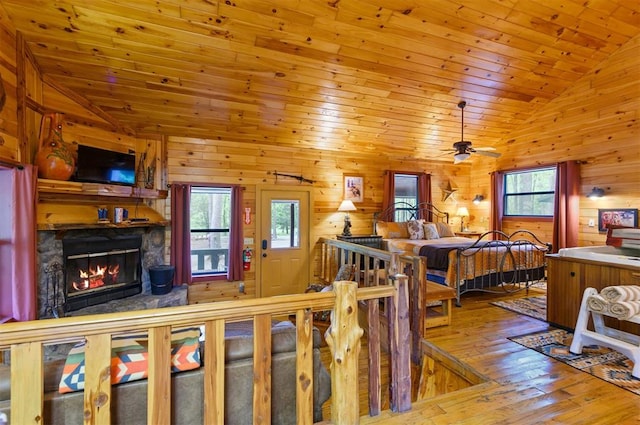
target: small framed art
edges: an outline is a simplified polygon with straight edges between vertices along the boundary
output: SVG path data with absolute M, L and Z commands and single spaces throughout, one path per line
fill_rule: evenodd
M 352 175 L 344 175 L 344 200 L 350 200 L 355 203 L 356 202 L 362 202 L 364 198 L 363 197 L 363 188 L 364 190 L 363 178 L 362 176 Z
M 608 225 L 630 227 L 637 227 L 638 223 L 638 209 L 598 209 L 598 229 L 602 232 L 607 231 Z

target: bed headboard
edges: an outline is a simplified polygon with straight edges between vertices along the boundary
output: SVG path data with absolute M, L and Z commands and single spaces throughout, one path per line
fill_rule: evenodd
M 413 205 L 406 202 L 399 202 L 394 204 L 385 210 L 375 213 L 374 214 L 374 230 L 376 226 L 377 221 L 387 221 L 391 222 L 396 221 L 396 216 L 399 221 L 406 221 L 420 219 L 424 219 L 431 222 L 440 222 L 449 223 L 449 213 L 441 211 L 431 203 L 424 202 L 417 205 Z

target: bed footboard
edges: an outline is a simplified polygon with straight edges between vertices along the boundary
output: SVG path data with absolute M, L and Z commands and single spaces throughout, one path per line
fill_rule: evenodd
M 531 231 L 520 230 L 508 235 L 499 231 L 491 231 L 484 234 L 471 246 L 454 250 L 449 253 L 449 268 L 447 272 L 447 280 L 456 290 L 456 305 L 461 306 L 461 297 L 464 293 L 475 291 L 501 293 L 509 293 L 527 289 L 534 284 L 546 278 L 546 254 L 551 251 L 551 246 L 538 239 Z

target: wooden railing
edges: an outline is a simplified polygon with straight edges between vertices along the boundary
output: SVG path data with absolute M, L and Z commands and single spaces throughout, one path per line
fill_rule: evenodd
M 197 269 L 194 271 L 226 271 L 228 266 L 228 248 L 206 248 L 202 249 L 193 249 L 190 251 L 191 255 L 197 257 Z M 210 268 L 206 268 L 205 263 L 207 258 L 209 259 L 211 266 Z M 223 263 L 223 268 L 219 267 L 221 262 Z M 222 256 L 223 261 L 219 261 Z
M 389 285 L 359 289 L 353 282 L 335 282 L 334 291 L 212 303 L 160 309 L 4 324 L 0 325 L 0 349 L 11 349 L 11 424 L 41 424 L 47 422 L 43 409 L 44 397 L 43 369 L 33 365 L 43 365 L 43 345 L 86 340 L 85 361 L 84 416 L 87 424 L 111 424 L 110 356 L 112 336 L 131 332 L 148 332 L 148 361 L 147 422 L 154 425 L 168 423 L 172 415 L 170 378 L 171 362 L 170 334 L 173 327 L 204 326 L 205 336 L 204 347 L 207 357 L 204 367 L 204 424 L 224 423 L 224 405 L 225 325 L 227 321 L 254 320 L 254 354 L 254 370 L 253 407 L 254 423 L 270 424 L 271 414 L 270 358 L 271 348 L 271 322 L 274 317 L 295 314 L 297 331 L 296 373 L 299 378 L 313 376 L 313 356 L 309 355 L 313 348 L 313 311 L 331 310 L 332 323 L 326 334 L 327 343 L 332 349 L 332 376 L 331 419 L 334 424 L 353 424 L 358 422 L 358 353 L 363 330 L 359 327 L 357 318 L 358 304 L 363 302 L 369 306 L 371 317 L 378 317 L 377 308 L 382 299 L 389 305 L 384 315 L 389 324 L 390 352 L 390 408 L 401 413 L 410 409 L 411 381 L 410 376 L 408 306 L 408 278 L 403 275 L 389 277 Z M 313 383 L 308 386 L 308 379 L 296 379 L 297 424 L 313 423 Z M 369 415 L 377 415 L 380 411 L 380 344 L 370 352 L 369 381 L 377 385 L 371 386 Z M 369 320 L 368 338 L 379 341 L 379 320 Z
M 411 337 L 411 359 L 415 364 L 419 364 L 421 360 L 420 346 L 425 326 L 426 274 L 426 261 L 424 257 L 403 255 L 347 242 L 332 239 L 320 238 L 318 242 L 319 250 L 319 278 L 326 283 L 330 283 L 342 264 L 350 264 L 354 266 L 356 271 L 355 279 L 361 287 L 372 287 L 389 284 L 387 277 L 389 270 L 406 275 L 408 280 L 410 325 Z M 370 317 L 369 322 L 374 324 L 379 322 Z

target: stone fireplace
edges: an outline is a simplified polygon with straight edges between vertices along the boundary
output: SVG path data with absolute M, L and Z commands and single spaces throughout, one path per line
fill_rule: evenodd
M 148 271 L 149 267 L 164 264 L 165 232 L 164 226 L 148 226 L 150 227 L 76 229 L 60 231 L 38 231 L 38 319 L 75 315 L 74 311 L 106 303 L 114 303 L 125 304 L 137 294 L 144 295 L 152 294 Z M 122 310 L 130 310 L 142 308 L 137 304 L 129 308 L 123 306 Z

